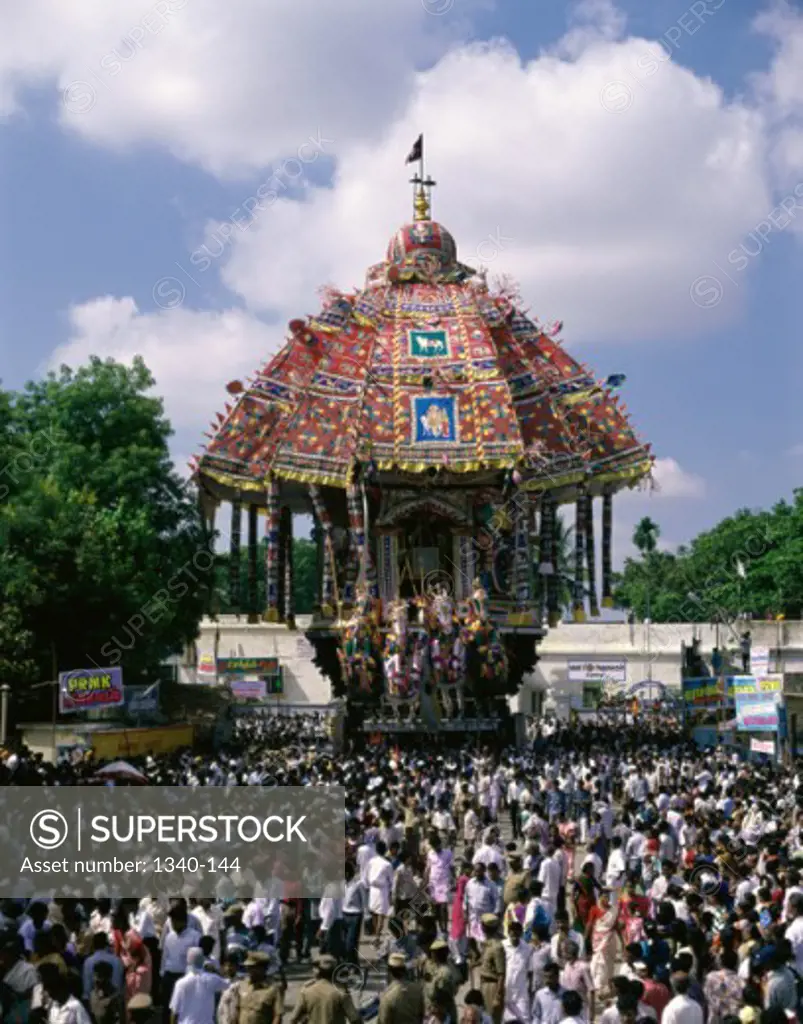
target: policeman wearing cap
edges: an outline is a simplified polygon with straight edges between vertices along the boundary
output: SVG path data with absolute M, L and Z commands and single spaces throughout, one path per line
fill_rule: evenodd
M 486 1011 L 490 1014 L 495 1024 L 501 1024 L 504 1005 L 506 966 L 504 947 L 498 935 L 499 919 L 495 914 L 484 914 L 481 918 L 481 923 L 486 940 L 483 945 L 479 963 L 480 986 Z
M 388 958 L 388 967 L 391 983 L 380 999 L 378 1018 L 378 1024 L 420 1024 L 424 1017 L 425 1003 L 423 990 L 420 983 L 408 980 L 407 973 L 407 960 L 402 953 L 392 953 Z
M 323 954 L 315 962 L 316 978 L 301 988 L 297 1002 L 290 1019 L 290 1024 L 299 1024 L 304 1021 L 313 1024 L 359 1024 L 361 1019 L 348 992 L 333 983 L 333 978 L 337 963 L 336 958 L 329 954 Z
M 267 979 L 267 971 L 270 964 L 270 957 L 266 954 L 252 950 L 245 958 L 244 965 L 248 974 L 247 979 L 238 985 L 238 1014 L 235 1018 L 238 1024 L 280 1024 L 284 1006 L 283 992 L 281 986 L 272 979 Z
M 449 963 L 448 957 L 449 949 L 448 944 L 444 939 L 437 938 L 430 946 L 429 956 L 424 965 L 423 972 L 425 996 L 427 1008 L 431 1011 L 436 1004 L 444 1007 L 452 1022 L 457 1022 L 457 1012 L 455 1000 L 457 984 L 454 972 Z
M 509 871 L 503 889 L 503 902 L 505 910 L 511 904 L 515 902 L 521 889 L 528 889 L 530 880 L 530 873 L 524 870 L 522 853 L 516 848 L 508 851 Z

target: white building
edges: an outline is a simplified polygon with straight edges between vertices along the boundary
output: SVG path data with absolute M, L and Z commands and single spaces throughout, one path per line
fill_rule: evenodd
M 284 624 L 248 623 L 245 616 L 222 615 L 216 620 L 205 618 L 201 621 L 199 636 L 192 651 L 188 651 L 178 664 L 178 681 L 186 684 L 201 683 L 208 684 L 217 681 L 214 666 L 217 658 L 277 658 L 282 669 L 283 693 L 274 699 L 277 706 L 304 704 L 322 706 L 328 704 L 332 698 L 330 683 L 319 671 L 313 662 L 314 648 L 304 635 L 304 630 L 310 625 L 311 617 L 297 617 L 297 630 L 291 631 Z
M 587 706 L 595 702 L 605 676 L 611 679 L 614 688 L 624 688 L 651 679 L 679 692 L 682 675 L 682 648 L 697 638 L 701 655 L 710 667 L 712 650 L 717 647 L 729 657 L 738 675 L 741 671 L 739 636 L 746 630 L 750 630 L 754 671 L 777 672 L 803 672 L 803 622 L 764 622 L 750 621 L 730 624 L 710 625 L 692 624 L 564 623 L 548 632 L 538 650 L 539 660 L 534 672 L 527 676 L 518 695 L 511 700 L 511 710 L 537 714 L 550 696 L 557 705 Z M 767 659 L 765 669 L 758 668 L 764 655 Z
M 729 654 L 737 674 L 742 670 L 737 650 L 740 633 L 749 628 L 754 659 L 766 656 L 766 672 L 803 672 L 803 622 L 750 622 L 731 625 L 592 623 L 564 623 L 550 630 L 538 648 L 539 660 L 534 672 L 527 676 L 518 695 L 511 699 L 511 710 L 538 714 L 548 698 L 567 707 L 595 703 L 606 675 L 617 687 L 625 687 L 650 679 L 680 691 L 683 644 L 689 646 L 698 637 L 700 654 L 709 665 L 714 646 Z M 283 674 L 283 695 L 274 699 L 277 705 L 327 705 L 332 697 L 330 684 L 313 663 L 314 649 L 303 633 L 311 619 L 299 616 L 297 631 L 289 631 L 285 625 L 264 623 L 249 624 L 244 616 L 223 615 L 217 620 L 203 619 L 195 649 L 178 662 L 178 680 L 185 683 L 214 683 L 216 657 L 278 658 Z

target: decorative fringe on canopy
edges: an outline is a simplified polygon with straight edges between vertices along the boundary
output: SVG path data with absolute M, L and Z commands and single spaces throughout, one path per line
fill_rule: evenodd
M 229 566 L 229 601 L 235 612 L 239 613 L 242 601 L 241 588 L 240 558 L 242 513 L 242 502 L 238 499 L 232 502 Z
M 603 495 L 602 516 L 602 607 L 613 608 L 612 585 L 612 494 L 607 490 Z
M 585 541 L 590 615 L 595 618 L 600 614 L 597 598 L 595 552 L 594 523 L 594 509 L 592 496 L 588 494 L 585 501 Z
M 314 515 L 323 534 L 323 551 L 321 577 L 321 616 L 328 619 L 334 614 L 335 592 L 334 568 L 335 562 L 332 535 L 332 523 L 324 502 L 320 489 L 317 485 L 311 484 L 309 490 L 313 506 Z
M 279 622 L 279 548 L 280 518 L 280 486 L 279 481 L 276 477 L 271 475 L 267 482 L 266 537 L 266 562 L 265 566 L 266 596 L 265 620 L 269 622 Z
M 576 623 L 585 622 L 584 591 L 584 543 L 585 509 L 586 495 L 582 491 L 577 498 L 575 506 L 575 545 L 573 598 L 573 616 Z
M 258 615 L 257 557 L 258 544 L 257 540 L 258 524 L 258 506 L 249 503 L 248 510 L 248 568 L 247 572 L 248 588 L 248 616 L 250 621 L 255 621 Z

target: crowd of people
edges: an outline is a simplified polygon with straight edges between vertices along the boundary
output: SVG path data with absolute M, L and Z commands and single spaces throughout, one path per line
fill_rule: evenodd
M 343 1024 L 377 1016 L 380 1024 L 485 1024 L 778 1024 L 801 1016 L 803 996 L 803 778 L 797 766 L 747 763 L 727 749 L 700 751 L 661 725 L 558 725 L 537 727 L 524 749 L 484 750 L 473 741 L 460 747 L 379 744 L 335 756 L 323 717 L 240 719 L 226 747 L 207 757 L 190 751 L 135 762 L 153 785 L 341 785 L 345 791 L 345 889 L 319 899 L 157 900 L 61 899 L 5 900 L 0 911 L 0 994 L 3 1023 L 124 1024 L 159 1020 L 181 1024 L 279 1024 L 286 1012 L 293 1024 Z M 85 758 L 66 758 L 54 766 L 20 749 L 0 755 L 0 782 L 7 785 L 80 784 L 91 782 L 98 767 Z

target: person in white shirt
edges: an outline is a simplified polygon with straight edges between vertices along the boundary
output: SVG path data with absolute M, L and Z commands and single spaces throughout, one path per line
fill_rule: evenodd
M 795 970 L 803 976 L 803 894 L 796 892 L 790 897 L 788 912 L 791 918 L 791 922 L 785 930 L 785 936 L 791 945 L 795 960 Z
M 488 828 L 485 832 L 482 845 L 478 848 L 474 855 L 473 862 L 474 866 L 481 862 L 487 868 L 492 863 L 496 863 L 501 873 L 505 871 L 506 865 L 504 856 L 497 846 L 494 845 L 493 840 L 495 833 L 494 828 Z
M 264 924 L 264 902 L 262 897 L 254 897 L 247 901 L 244 906 L 242 914 L 242 923 L 248 930 Z
M 342 900 L 333 896 L 322 896 L 319 905 L 320 923 L 318 935 L 321 953 L 337 955 L 340 949 L 343 920 L 342 913 Z
M 367 866 L 366 876 L 369 898 L 369 909 L 372 915 L 373 933 L 376 946 L 380 945 L 385 922 L 391 911 L 391 894 L 394 874 L 392 866 L 385 856 L 386 851 L 385 844 L 379 840 L 376 845 L 376 855 L 372 857 Z
M 477 839 L 481 826 L 479 817 L 473 804 L 469 804 L 463 818 L 463 834 L 464 844 L 473 846 Z
M 376 831 L 370 828 L 365 835 L 364 841 L 358 849 L 356 855 L 356 864 L 363 884 L 368 888 L 368 879 L 367 874 L 368 864 L 376 854 Z
M 566 964 L 569 954 L 568 947 L 569 943 L 574 943 L 577 947 L 579 954 L 583 955 L 585 947 L 584 936 L 570 928 L 568 915 L 564 912 L 558 912 L 555 919 L 556 930 L 550 941 L 551 959 L 561 968 Z
M 786 922 L 791 922 L 794 918 L 791 909 L 792 897 L 796 895 L 803 895 L 803 888 L 800 884 L 800 874 L 796 868 L 788 868 L 786 875 L 786 886 L 783 907 L 782 919 Z
M 548 907 L 553 918 L 557 908 L 559 894 L 563 876 L 563 870 L 558 857 L 553 846 L 549 846 L 539 868 L 537 880 L 543 885 L 542 898 L 544 902 Z
M 229 987 L 229 982 L 216 973 L 205 968 L 205 956 L 200 948 L 190 948 L 187 957 L 187 973 L 175 984 L 169 1004 L 176 1024 L 215 1024 L 216 996 Z
M 219 906 L 211 899 L 200 899 L 198 904 L 193 908 L 192 915 L 201 927 L 201 934 L 211 936 L 214 942 L 211 956 L 218 961 L 221 955 L 220 940 L 220 934 L 222 922 L 222 914 Z M 267 930 L 269 931 L 265 910 L 262 911 L 263 922 Z
M 519 921 L 511 921 L 508 926 L 508 936 L 503 942 L 506 966 L 505 975 L 505 992 L 503 1020 L 529 1022 L 531 1011 L 530 1007 L 531 1001 L 530 997 L 533 969 L 533 948 L 522 941 L 523 928 Z
M 506 798 L 510 816 L 512 835 L 514 840 L 518 839 L 521 835 L 520 812 L 520 800 L 525 788 L 524 784 L 520 776 L 517 776 L 508 784 Z
M 173 990 L 177 982 L 186 972 L 188 951 L 199 946 L 201 936 L 200 931 L 189 926 L 187 908 L 182 904 L 172 907 L 169 916 L 170 928 L 165 930 L 162 937 L 161 977 L 162 981 L 161 993 L 164 1005 L 169 1006 Z
M 559 968 L 557 964 L 551 963 L 544 966 L 545 985 L 537 991 L 533 999 L 532 1024 L 560 1024 L 564 1017 L 562 1002 L 563 991 L 559 982 Z
M 70 993 L 68 976 L 62 973 L 58 966 L 52 963 L 43 963 L 39 967 L 43 995 L 42 1004 L 46 1009 L 45 1024 L 91 1024 L 90 1016 L 76 997 Z
M 611 841 L 612 847 L 605 873 L 605 884 L 610 891 L 611 901 L 612 906 L 616 906 L 627 875 L 627 867 L 625 858 L 622 848 L 622 838 L 615 835 Z
M 89 922 L 89 929 L 93 934 L 102 931 L 110 935 L 112 927 L 111 900 L 105 898 L 97 900 L 97 905 L 90 915 Z
M 661 1024 L 704 1024 L 704 1016 L 703 1011 L 699 1003 L 689 997 L 690 978 L 688 974 L 677 973 L 672 976 L 673 989 L 675 994 L 663 1010 Z

